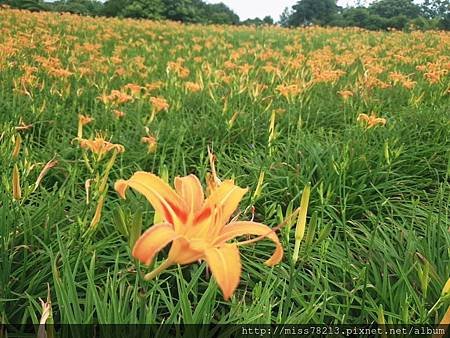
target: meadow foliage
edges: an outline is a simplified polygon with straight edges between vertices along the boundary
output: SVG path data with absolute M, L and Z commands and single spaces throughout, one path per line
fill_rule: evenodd
M 439 323 L 449 307 L 450 185 L 450 32 L 371 32 L 356 28 L 303 28 L 211 26 L 23 11 L 2 8 L 0 12 L 0 322 L 13 324 L 46 322 L 81 323 Z M 150 237 L 154 224 L 159 224 L 161 242 Z M 161 263 L 168 255 L 170 264 Z M 158 273 L 147 275 L 154 267 Z

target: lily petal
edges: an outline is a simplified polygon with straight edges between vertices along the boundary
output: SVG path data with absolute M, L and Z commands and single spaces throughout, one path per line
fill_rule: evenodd
M 222 182 L 219 187 L 215 189 L 205 202 L 204 208 L 211 206 L 222 209 L 222 223 L 225 224 L 230 218 L 233 213 L 237 208 L 242 198 L 248 190 L 236 186 L 232 180 L 227 180 Z
M 166 183 L 160 178 L 153 174 L 145 172 L 137 172 L 128 180 L 118 180 L 115 184 L 115 190 L 117 191 L 121 198 L 125 198 L 125 194 L 128 187 L 132 188 L 144 195 L 154 208 L 156 212 L 159 212 L 167 222 L 172 224 L 177 228 L 186 222 L 188 215 L 186 205 L 182 198 Z
M 156 254 L 160 251 L 167 245 L 171 242 L 179 237 L 179 236 L 174 230 L 171 224 L 167 223 L 160 223 L 152 226 L 145 232 L 141 236 L 136 242 L 133 248 L 132 255 L 137 259 L 147 265 L 149 265 L 153 260 Z
M 239 221 L 230 223 L 224 227 L 218 237 L 215 241 L 215 244 L 218 245 L 239 236 L 246 235 L 253 235 L 264 236 L 268 238 L 273 241 L 276 245 L 275 251 L 271 257 L 264 264 L 271 266 L 278 264 L 282 260 L 283 254 L 283 249 L 278 237 L 274 231 L 269 227 L 263 224 L 249 221 Z
M 199 180 L 196 176 L 192 175 L 182 177 L 175 177 L 175 189 L 179 196 L 181 196 L 185 201 L 191 213 L 196 213 L 201 207 L 204 201 L 204 194 L 203 189 Z
M 174 241 L 169 252 L 168 259 L 173 262 L 180 265 L 193 263 L 199 260 L 203 257 L 203 252 L 202 247 L 197 245 L 193 245 L 193 241 L 182 236 L 181 236 Z
M 238 246 L 234 244 L 226 244 L 219 248 L 210 248 L 205 251 L 205 258 L 211 271 L 215 279 L 223 293 L 224 299 L 228 300 L 239 284 L 241 272 L 241 264 Z

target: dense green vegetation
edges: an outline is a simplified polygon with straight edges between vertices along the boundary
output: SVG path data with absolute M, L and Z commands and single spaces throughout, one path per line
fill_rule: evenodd
M 413 0 L 378 0 L 373 2 L 367 7 L 339 7 L 336 0 L 301 0 L 291 8 L 286 8 L 278 23 L 286 27 L 291 27 L 314 24 L 327 26 L 350 27 L 359 27 L 374 30 L 385 30 L 390 28 L 401 29 L 411 28 L 420 29 L 450 29 L 450 0 L 426 0 L 421 4 L 415 4 Z M 39 0 L 1 0 L 0 4 L 5 3 L 17 8 L 33 10 L 43 10 L 74 13 L 85 15 L 132 18 L 153 19 L 166 19 L 185 22 L 200 23 L 257 25 L 267 25 L 274 24 L 274 19 L 270 17 L 248 19 L 241 21 L 237 15 L 223 3 L 215 4 L 208 4 L 201 0 L 108 0 L 103 3 L 96 0 L 61 0 L 53 2 L 46 2 Z
M 336 5 L 336 0 L 302 0 L 292 7 L 292 11 L 286 10 L 281 19 L 283 23 L 288 26 L 296 26 L 314 24 L 345 27 L 352 26 L 375 30 L 386 29 L 390 28 L 403 29 L 410 27 L 418 29 L 450 29 L 450 0 L 430 0 L 424 1 L 421 5 L 415 4 L 413 0 L 380 0 L 372 2 L 368 7 L 352 7 L 342 8 Z
M 34 10 L 41 10 L 61 12 L 67 12 L 84 15 L 149 19 L 166 19 L 185 22 L 225 24 L 239 24 L 239 18 L 234 12 L 222 3 L 216 4 L 208 4 L 200 0 L 110 0 L 103 2 L 95 0 L 61 0 L 52 2 L 48 2 L 37 0 L 2 0 L 0 3 L 4 3 L 16 8 Z
M 75 15 L 0 9 L 0 323 L 38 323 L 44 312 L 38 298 L 45 300 L 49 291 L 54 323 L 439 323 L 450 306 L 450 297 L 444 287 L 450 275 L 450 189 L 449 32 L 375 32 L 338 28 L 287 29 L 278 27 L 208 26 L 160 21 L 81 17 Z M 171 267 L 149 282 L 142 277 L 167 256 L 166 247 L 148 267 L 132 257 L 133 244 L 142 231 L 154 226 L 155 211 L 143 196 L 129 191 L 125 201 L 114 191 L 115 183 L 140 170 L 155 173 L 172 184 L 174 177 L 195 174 L 206 187 L 206 173 L 211 171 L 207 149 L 208 145 L 216 155 L 217 174 L 222 181 L 233 177 L 237 185 L 249 188 L 235 215 L 240 220 L 254 220 L 275 228 L 297 208 L 306 185 L 311 184 L 307 223 L 298 261 L 294 261 L 295 224 L 289 224 L 277 231 L 285 256 L 273 268 L 263 264 L 275 248 L 267 238 L 240 247 L 242 267 L 240 282 L 232 297 L 226 301 L 205 261 Z M 111 163 L 111 152 L 101 157 L 80 145 L 100 136 L 125 148 Z M 103 207 L 98 222 L 92 225 L 99 205 Z M 80 137 L 79 120 L 85 123 Z

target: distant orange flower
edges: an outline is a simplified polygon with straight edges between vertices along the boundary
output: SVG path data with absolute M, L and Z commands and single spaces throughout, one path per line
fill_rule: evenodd
M 161 97 L 151 97 L 150 100 L 151 103 L 153 108 L 157 111 L 155 112 L 159 112 L 163 110 L 167 110 L 169 107 L 167 100 Z
M 158 82 L 149 83 L 145 85 L 146 90 L 149 92 L 159 89 L 164 85 L 164 83 L 160 81 L 156 81 Z
M 198 92 L 202 89 L 200 84 L 192 82 L 186 82 L 185 87 L 189 92 Z
M 157 113 L 161 112 L 163 110 L 167 110 L 169 107 L 167 100 L 161 97 L 150 97 L 150 102 L 152 106 L 152 109 L 150 121 L 153 121 Z
M 253 67 L 254 66 L 248 65 L 250 64 L 246 63 L 244 64 L 240 66 L 239 65 L 239 70 L 241 74 L 248 75 L 250 71 Z
M 101 135 L 96 136 L 93 140 L 87 139 L 79 139 L 79 143 L 81 148 L 90 150 L 91 151 L 96 154 L 101 156 L 109 152 L 114 150 L 118 153 L 122 153 L 125 150 L 123 146 L 119 144 L 114 144 L 104 139 Z
M 157 146 L 157 141 L 155 137 L 150 135 L 142 137 L 141 142 L 147 144 L 148 149 L 148 153 L 152 153 L 156 152 Z
M 73 73 L 65 69 L 59 68 L 48 68 L 47 70 L 49 74 L 55 77 L 64 78 L 71 76 Z
M 83 132 L 83 126 L 84 126 L 90 123 L 94 120 L 92 117 L 86 115 L 82 115 L 80 114 L 78 118 L 78 127 L 77 136 L 80 140 L 82 138 Z
M 416 84 L 417 83 L 409 78 L 410 77 L 399 72 L 391 72 L 389 73 L 389 77 L 394 83 L 395 84 L 400 83 L 401 85 L 407 89 L 412 89 Z
M 446 73 L 442 71 L 429 71 L 431 72 L 424 73 L 424 77 L 428 80 L 429 83 L 433 84 L 438 83 L 441 79 Z
M 142 87 L 136 84 L 130 83 L 126 85 L 123 88 L 130 91 L 131 95 L 135 96 L 139 96 L 141 92 L 142 88 Z
M 348 90 L 341 90 L 343 91 L 338 91 L 338 94 L 345 100 L 343 101 L 347 101 L 350 97 L 353 97 L 354 93 L 352 91 Z
M 276 89 L 281 95 L 288 99 L 293 96 L 297 95 L 301 92 L 301 88 L 297 85 L 295 84 L 291 84 L 293 85 L 278 85 Z
M 224 63 L 224 67 L 228 70 L 232 70 L 238 67 L 237 66 L 237 65 L 231 61 L 225 61 Z
M 94 120 L 93 118 L 87 115 L 81 115 L 80 113 L 79 118 L 79 123 L 84 126 L 85 125 L 86 125 L 90 123 Z
M 267 63 L 267 64 L 261 67 L 266 73 L 270 73 L 274 74 L 278 76 L 281 74 L 281 70 L 279 68 L 275 66 L 271 63 Z
M 121 118 L 125 116 L 125 113 L 123 111 L 117 110 L 113 110 L 113 112 L 116 118 Z
M 414 81 L 408 79 L 402 82 L 402 86 L 409 90 L 413 88 L 414 88 L 417 83 L 418 82 Z
M 384 126 L 385 125 L 387 121 L 385 118 L 381 118 L 377 117 L 373 112 L 369 117 L 367 114 L 359 114 L 357 121 L 362 121 L 366 122 L 367 126 L 368 129 L 376 126 L 379 124 Z
M 313 81 L 316 83 L 324 82 L 327 83 L 331 83 L 335 82 L 345 74 L 345 72 L 341 70 L 323 69 L 313 69 L 313 77 L 314 77 Z
M 133 97 L 127 94 L 117 90 L 112 90 L 110 95 L 102 94 L 102 95 L 98 97 L 104 104 L 117 104 L 115 105 L 126 103 L 133 100 Z
M 184 60 L 180 59 L 179 59 L 175 62 L 171 62 L 173 61 L 168 62 L 167 67 L 167 72 L 175 72 L 180 78 L 184 78 L 188 77 L 190 73 L 189 69 L 188 69 L 185 67 L 183 65 Z

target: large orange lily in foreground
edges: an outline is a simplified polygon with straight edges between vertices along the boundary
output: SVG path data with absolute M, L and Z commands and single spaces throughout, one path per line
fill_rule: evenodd
M 114 186 L 120 197 L 125 198 L 126 190 L 130 187 L 144 195 L 154 208 L 156 212 L 163 216 L 163 222 L 152 226 L 138 239 L 132 251 L 132 255 L 144 264 L 150 264 L 158 252 L 170 243 L 172 243 L 167 260 L 153 271 L 146 275 L 145 279 L 149 280 L 173 264 L 187 264 L 205 259 L 226 300 L 230 298 L 239 283 L 241 272 L 241 264 L 238 243 L 227 243 L 238 236 L 247 235 L 255 235 L 260 236 L 256 240 L 266 237 L 272 240 L 276 246 L 275 252 L 265 263 L 270 266 L 274 265 L 280 262 L 283 256 L 283 250 L 279 240 L 273 229 L 263 224 L 250 221 L 232 221 L 228 223 L 231 217 L 247 190 L 236 186 L 232 180 L 221 181 L 206 199 L 199 179 L 193 175 L 175 178 L 175 190 L 154 174 L 143 172 L 137 172 L 128 180 L 118 180 Z

